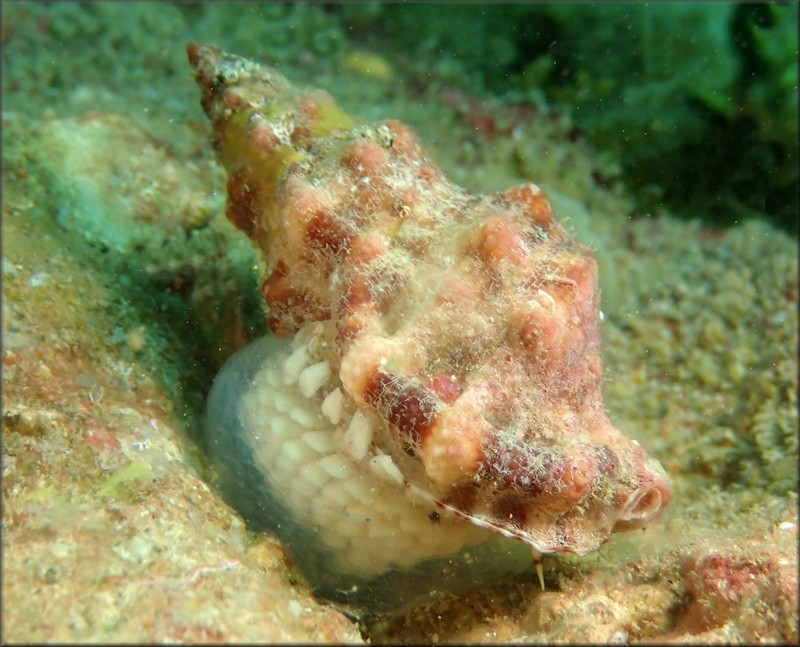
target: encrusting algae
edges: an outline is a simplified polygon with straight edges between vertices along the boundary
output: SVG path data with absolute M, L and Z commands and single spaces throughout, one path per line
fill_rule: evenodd
M 228 175 L 228 218 L 262 249 L 268 268 L 261 289 L 274 335 L 240 352 L 222 371 L 209 401 L 209 450 L 219 464 L 230 500 L 255 524 L 278 533 L 319 593 L 360 609 L 387 610 L 409 604 L 435 590 L 457 590 L 531 563 L 518 549 L 526 544 L 536 553 L 595 551 L 614 531 L 640 528 L 658 520 L 673 494 L 660 464 L 610 423 L 602 400 L 597 265 L 590 251 L 570 237 L 555 219 L 545 194 L 532 182 L 489 195 L 474 195 L 451 183 L 431 160 L 409 127 L 395 120 L 363 125 L 341 111 L 327 92 L 295 88 L 276 71 L 204 45 L 191 44 L 188 53 L 213 130 L 213 141 Z M 385 599 L 395 578 L 415 570 L 425 583 Z

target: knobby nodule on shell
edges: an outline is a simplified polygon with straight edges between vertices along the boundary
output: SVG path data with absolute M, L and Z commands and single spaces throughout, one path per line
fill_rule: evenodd
M 213 144 L 227 172 L 227 217 L 261 249 L 268 269 L 260 285 L 272 334 L 246 347 L 229 360 L 216 380 L 208 402 L 207 441 L 226 498 L 252 525 L 278 536 L 318 594 L 357 614 L 394 612 L 442 593 L 467 589 L 531 566 L 536 553 L 595 551 L 614 531 L 641 528 L 659 519 L 672 494 L 661 465 L 609 422 L 602 397 L 597 266 L 591 251 L 571 238 L 554 218 L 546 195 L 531 182 L 489 195 L 473 195 L 448 180 L 405 124 L 394 120 L 363 124 L 342 111 L 327 92 L 295 87 L 275 70 L 200 44 L 192 44 L 187 51 L 213 131 Z

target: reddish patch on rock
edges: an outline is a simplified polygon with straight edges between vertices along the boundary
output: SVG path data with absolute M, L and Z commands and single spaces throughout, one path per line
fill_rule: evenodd
M 741 554 L 732 550 L 706 551 L 701 549 L 698 553 L 684 555 L 681 567 L 687 591 L 691 597 L 683 622 L 685 629 L 690 633 L 700 633 L 723 625 L 731 621 L 744 626 L 752 625 L 751 633 L 759 633 L 759 620 L 763 622 L 765 612 L 770 615 L 769 626 L 785 635 L 785 639 L 792 640 L 786 619 L 794 617 L 794 641 L 797 640 L 796 616 L 797 600 L 797 583 L 796 562 L 782 558 L 780 553 L 768 549 L 754 555 Z M 751 616 L 745 624 L 744 616 Z
M 596 472 L 590 462 L 585 461 L 579 461 L 569 466 L 561 480 L 564 486 L 560 488 L 560 494 L 563 500 L 569 505 L 577 502 L 584 498 L 590 490 Z
M 416 174 L 416 177 L 426 183 L 427 185 L 432 186 L 443 178 L 443 173 L 439 167 L 432 163 L 422 166 Z
M 358 235 L 353 238 L 350 253 L 348 256 L 349 261 L 356 267 L 365 265 L 382 255 L 386 252 L 386 247 L 379 239 L 363 235 Z
M 548 371 L 560 365 L 563 359 L 564 349 L 564 325 L 559 318 L 541 309 L 535 310 L 531 309 L 519 317 L 518 332 L 519 338 L 532 359 L 537 362 L 540 372 Z
M 597 277 L 597 265 L 595 260 L 588 256 L 574 256 L 564 263 L 561 275 L 556 280 L 546 282 L 545 287 L 549 294 L 562 303 L 574 303 L 576 307 L 581 309 L 581 314 L 595 311 L 595 301 Z
M 336 321 L 336 343 L 338 348 L 343 351 L 346 349 L 350 342 L 358 336 L 365 327 L 362 323 L 351 317 L 339 318 Z
M 120 450 L 121 446 L 117 438 L 105 428 L 94 426 L 84 431 L 83 438 L 86 443 L 96 449 L 101 451 L 114 450 Z
M 247 106 L 248 102 L 244 99 L 238 90 L 230 88 L 225 88 L 223 95 L 223 102 L 226 108 L 233 110 Z
M 349 204 L 353 210 L 359 215 L 358 223 L 366 227 L 371 222 L 375 220 L 377 215 L 381 212 L 381 208 L 385 202 L 388 192 L 385 182 L 379 177 L 370 177 L 368 182 L 357 182 Z

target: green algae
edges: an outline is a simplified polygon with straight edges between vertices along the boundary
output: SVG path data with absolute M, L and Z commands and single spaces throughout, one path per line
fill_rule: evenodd
M 19 500 L 23 502 L 37 502 L 44 503 L 48 505 L 60 505 L 66 503 L 68 500 L 64 492 L 60 492 L 50 483 L 44 483 L 35 489 L 25 493 Z
M 132 487 L 138 482 L 153 479 L 153 470 L 149 463 L 142 461 L 134 461 L 112 474 L 102 481 L 96 492 L 97 496 L 101 498 L 109 498 L 122 499 L 130 497 Z
M 356 123 L 354 119 L 342 110 L 334 103 L 324 103 L 320 105 L 320 114 L 314 121 L 312 127 L 312 132 L 313 136 L 322 136 L 327 134 L 336 129 L 346 129 L 352 127 Z

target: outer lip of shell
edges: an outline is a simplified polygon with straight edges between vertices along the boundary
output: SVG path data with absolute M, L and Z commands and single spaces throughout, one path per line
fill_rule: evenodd
M 527 544 L 537 552 L 548 554 L 566 552 L 584 555 L 595 550 L 615 532 L 636 530 L 651 525 L 660 519 L 673 495 L 670 485 L 657 461 L 648 457 L 636 468 L 634 460 L 628 469 L 637 471 L 637 485 L 617 481 L 613 473 L 611 478 L 599 476 L 590 463 L 574 463 L 572 479 L 577 479 L 578 486 L 568 494 L 552 493 L 528 498 L 513 487 L 485 490 L 478 494 L 476 490 L 463 490 L 464 494 L 458 500 L 439 502 L 444 507 L 477 525 Z M 601 480 L 616 493 L 611 500 L 602 495 Z M 508 465 L 500 465 L 500 472 L 509 476 Z
M 644 477 L 640 479 L 641 486 L 633 492 L 624 503 L 619 516 L 612 531 L 623 531 L 634 530 L 645 527 L 659 521 L 672 497 L 673 493 L 661 467 L 656 461 L 650 459 L 645 466 Z

